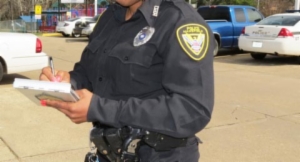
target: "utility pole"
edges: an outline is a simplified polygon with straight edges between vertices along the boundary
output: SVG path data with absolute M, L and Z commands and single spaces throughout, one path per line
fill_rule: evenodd
M 294 10 L 299 10 L 299 6 L 300 0 L 295 0 L 295 3 Z
M 98 0 L 94 0 L 94 10 L 95 10 L 94 14 L 95 16 L 99 13 L 96 12 L 98 12 L 98 8 L 97 3 L 98 5 Z
M 260 0 L 257 0 L 257 10 L 261 10 L 259 9 L 260 5 Z
M 61 11 L 60 13 L 61 0 L 58 0 L 58 21 L 61 21 Z
M 86 0 L 86 17 L 88 12 L 87 9 L 88 9 L 87 4 L 88 4 L 87 1 L 89 0 Z
M 10 9 L 11 17 L 11 21 L 13 21 L 13 15 L 12 4 L 12 0 L 9 0 L 9 3 L 10 7 L 9 5 Z
M 13 19 L 13 15 L 12 4 L 12 0 L 9 0 L 9 3 L 10 7 L 9 5 L 11 17 L 11 24 L 12 30 L 14 33 L 15 29 Z

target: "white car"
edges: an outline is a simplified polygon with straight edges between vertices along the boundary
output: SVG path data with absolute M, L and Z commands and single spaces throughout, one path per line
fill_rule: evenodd
M 243 30 L 238 40 L 238 45 L 241 50 L 250 52 L 252 57 L 255 59 L 264 59 L 267 54 L 275 55 L 279 56 L 283 55 L 294 56 L 298 56 L 300 59 L 300 47 L 299 49 L 300 41 L 300 13 L 284 13 L 280 14 L 276 14 L 268 17 L 262 20 L 256 24 L 251 26 L 246 26 Z
M 93 19 L 93 17 L 87 16 L 83 16 L 81 17 L 74 18 L 64 21 L 58 22 L 57 26 L 56 27 L 56 32 L 61 33 L 65 37 L 67 37 L 71 35 L 74 37 L 80 37 L 80 34 L 74 34 L 73 31 L 74 27 L 75 29 L 75 25 L 77 22 L 81 22 L 84 23 L 90 21 L 94 20 Z
M 12 33 L 0 32 L 0 82 L 5 74 L 19 73 L 22 72 L 35 70 L 39 70 L 49 65 L 49 57 L 42 50 L 42 43 L 40 39 L 36 35 L 28 33 Z
M 86 36 L 89 37 L 93 30 L 96 24 L 96 22 L 92 22 L 94 23 L 90 23 L 86 26 L 88 27 L 83 28 L 81 33 L 84 35 L 88 35 Z

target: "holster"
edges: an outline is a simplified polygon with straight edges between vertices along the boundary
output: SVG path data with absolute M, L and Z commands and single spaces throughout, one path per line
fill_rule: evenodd
M 188 138 L 177 138 L 162 134 L 153 132 L 148 132 L 143 138 L 143 142 L 144 142 L 157 151 L 167 151 L 178 147 L 182 147 L 186 146 Z
M 97 151 L 101 154 L 106 156 L 106 158 L 112 162 L 119 162 L 119 158 L 118 151 L 119 149 L 120 151 L 122 142 L 120 138 L 118 138 L 116 133 L 116 129 L 106 129 L 96 128 L 91 131 L 91 133 L 90 140 L 94 143 L 97 148 Z M 114 133 L 112 132 L 115 131 Z

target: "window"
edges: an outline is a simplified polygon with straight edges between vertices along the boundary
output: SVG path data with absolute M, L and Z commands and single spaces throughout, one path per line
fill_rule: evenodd
M 250 23 L 251 22 L 260 22 L 258 21 L 262 20 L 262 16 L 261 15 L 257 10 L 249 8 L 247 8 L 246 11 L 248 14 Z
M 256 24 L 261 25 L 269 25 L 286 26 L 293 26 L 297 23 L 299 22 L 300 18 L 300 16 L 294 15 L 273 15 L 275 16 L 270 16 L 264 19 L 258 23 Z
M 208 8 L 200 8 L 198 9 L 198 13 L 206 20 L 224 20 L 231 21 L 229 10 L 229 8 L 227 7 L 209 7 L 211 8 L 206 7 Z
M 246 22 L 246 19 L 245 14 L 242 8 L 235 8 L 234 11 L 236 19 L 236 22 Z

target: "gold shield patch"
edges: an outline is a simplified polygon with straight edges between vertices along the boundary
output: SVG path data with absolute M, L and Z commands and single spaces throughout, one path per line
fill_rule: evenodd
M 198 61 L 202 59 L 206 54 L 208 50 L 209 44 L 209 36 L 207 28 L 199 24 L 187 24 L 180 26 L 177 30 L 176 35 L 180 45 L 187 55 L 191 57 L 193 59 Z

